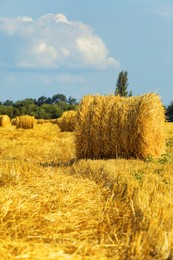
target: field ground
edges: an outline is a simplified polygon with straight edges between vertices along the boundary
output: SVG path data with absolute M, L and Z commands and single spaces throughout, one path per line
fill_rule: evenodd
M 120 260 L 131 259 L 161 259 L 173 259 L 173 123 L 166 123 L 166 153 L 159 159 L 148 158 L 144 161 L 138 160 L 85 160 L 75 161 L 75 138 L 73 133 L 60 132 L 56 124 L 46 123 L 29 130 L 17 129 L 13 126 L 6 128 L 0 128 L 0 259 L 4 260 L 19 259 L 45 260 L 52 259 L 85 259 L 99 260 L 110 259 Z

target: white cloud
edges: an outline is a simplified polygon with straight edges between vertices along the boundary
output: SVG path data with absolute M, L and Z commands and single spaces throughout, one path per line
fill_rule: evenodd
M 170 18 L 173 17 L 173 6 L 164 6 L 166 7 L 156 9 L 155 8 L 154 13 L 158 15 L 159 16 L 166 18 Z
M 101 68 L 105 68 L 113 65 L 118 66 L 118 62 L 112 58 L 108 56 L 107 50 L 103 42 L 99 37 L 91 35 L 86 35 L 88 36 L 80 37 L 76 40 L 76 42 L 78 51 L 80 52 L 82 56 L 83 62 L 87 64 L 87 65 L 92 64 L 93 66 L 97 66 L 98 63 L 100 67 Z
M 25 35 L 27 27 L 33 22 L 33 21 L 31 17 L 22 17 L 12 18 L 8 18 L 4 17 L 6 18 L 0 18 L 0 31 L 1 31 L 8 34 L 10 36 L 16 35 L 24 33 Z
M 64 14 L 56 14 L 55 16 L 54 14 L 54 19 L 56 23 L 60 23 L 59 22 L 70 24 L 70 22 L 69 22 Z
M 8 56 L 8 44 L 3 46 L 3 48 L 7 53 L 4 57 L 4 62 L 7 61 L 14 66 L 22 68 L 62 68 L 66 69 L 73 68 L 88 68 L 105 69 L 111 67 L 118 67 L 119 63 L 115 58 L 110 56 L 106 47 L 102 39 L 93 32 L 92 28 L 81 22 L 69 21 L 64 14 L 48 14 L 36 20 L 34 20 L 30 17 L 4 18 L 0 18 L 0 38 L 6 37 L 6 42 L 14 42 L 15 49 L 9 51 L 12 52 L 13 61 L 10 56 Z
M 17 17 L 18 21 L 25 22 L 32 22 L 34 20 L 30 17 L 24 17 L 26 16 L 22 17 Z
M 70 55 L 70 51 L 65 48 L 62 48 L 62 52 L 65 57 L 71 56 Z
M 53 61 L 56 61 L 58 56 L 57 50 L 53 47 L 43 42 L 39 42 L 33 49 L 33 53 L 34 52 L 37 58 L 37 61 L 36 66 L 45 67 L 56 67 L 56 62 L 54 65 Z

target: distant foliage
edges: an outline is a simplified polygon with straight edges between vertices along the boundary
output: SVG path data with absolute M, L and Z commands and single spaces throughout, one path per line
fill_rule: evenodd
M 21 100 L 14 102 L 10 100 L 6 100 L 5 102 L 0 102 L 0 115 L 4 115 L 5 114 L 12 118 L 23 115 L 28 115 L 33 116 L 37 119 L 52 119 L 61 117 L 61 116 L 64 111 L 75 110 L 76 106 L 77 106 L 77 102 L 75 98 L 70 97 L 67 99 L 65 95 L 61 94 L 56 94 L 55 96 L 49 97 L 42 96 L 37 99 L 28 98 L 23 100 Z
M 117 95 L 126 97 L 128 96 L 132 96 L 132 92 L 131 90 L 128 94 L 127 88 L 129 84 L 128 81 L 128 72 L 126 71 L 121 71 L 119 74 L 116 85 L 115 93 L 114 93 L 117 97 Z
M 166 111 L 167 120 L 173 122 L 173 100 L 167 108 Z

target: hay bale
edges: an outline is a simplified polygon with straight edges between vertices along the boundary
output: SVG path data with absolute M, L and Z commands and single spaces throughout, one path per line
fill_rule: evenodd
M 15 126 L 16 124 L 16 118 L 12 118 L 14 119 L 11 119 L 11 124 Z
M 50 119 L 44 119 L 44 123 L 51 123 Z
M 57 123 L 61 131 L 64 132 L 64 131 L 73 132 L 75 130 L 77 117 L 77 112 L 72 110 L 68 111 L 65 111 L 62 115 L 57 121 Z
M 37 119 L 37 124 L 44 124 L 44 119 Z
M 16 128 L 31 129 L 35 128 L 34 127 L 35 121 L 35 117 L 33 116 L 24 115 L 22 116 L 18 116 L 16 119 Z
M 109 95 L 111 96 L 87 96 L 83 98 L 79 107 L 77 123 L 75 134 L 76 134 L 76 151 L 77 159 L 86 158 L 96 159 L 105 158 L 136 158 L 143 159 L 149 156 L 156 157 L 160 157 L 163 152 L 164 154 L 165 146 L 165 111 L 159 96 L 152 93 L 141 96 L 124 98 L 124 97 Z
M 9 116 L 7 115 L 1 115 L 0 118 L 0 126 L 3 127 L 7 127 L 11 125 L 11 120 Z
M 58 123 L 58 119 L 52 119 L 49 121 L 53 124 L 57 124 Z

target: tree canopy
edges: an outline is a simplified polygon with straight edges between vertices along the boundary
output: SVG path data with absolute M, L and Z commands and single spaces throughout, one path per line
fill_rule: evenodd
M 132 91 L 128 92 L 127 90 L 128 84 L 129 86 L 128 79 L 128 72 L 126 71 L 121 71 L 119 74 L 116 85 L 116 88 L 114 94 L 116 95 L 125 96 L 123 97 L 132 96 Z
M 168 121 L 169 121 L 173 122 L 173 101 L 172 101 L 169 106 L 168 106 L 166 110 L 166 114 Z
M 61 94 L 57 94 L 50 97 L 48 97 L 42 96 L 37 99 L 28 98 L 14 102 L 10 100 L 6 100 L 5 102 L 0 102 L 0 114 L 6 114 L 11 118 L 15 118 L 16 116 L 25 115 L 31 115 L 38 119 L 42 118 L 43 119 L 48 119 L 59 118 L 62 114 L 65 111 L 72 110 L 76 109 L 77 103 L 76 99 L 71 97 L 67 99 L 65 95 Z

